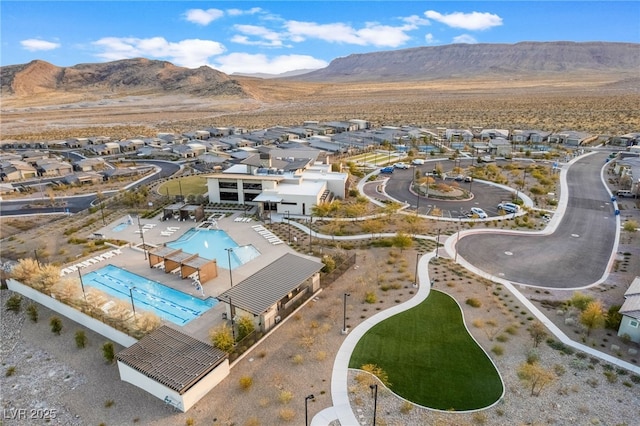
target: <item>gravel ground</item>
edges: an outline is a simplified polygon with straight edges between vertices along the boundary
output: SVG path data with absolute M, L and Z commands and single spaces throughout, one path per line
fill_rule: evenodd
M 340 333 L 342 326 L 343 292 L 350 292 L 347 307 L 347 324 L 351 328 L 386 306 L 404 301 L 412 296 L 411 279 L 405 270 L 413 271 L 415 252 L 405 251 L 396 265 L 380 266 L 379 259 L 388 257 L 386 249 L 374 249 L 359 254 L 357 265 L 268 337 L 233 368 L 229 377 L 207 395 L 187 413 L 179 413 L 134 386 L 120 381 L 116 366 L 105 364 L 100 348 L 105 339 L 87 330 L 89 345 L 84 349 L 75 348 L 74 334 L 81 326 L 63 318 L 64 327 L 61 336 L 54 336 L 49 329 L 49 319 L 53 314 L 45 308 L 39 307 L 40 321 L 33 324 L 23 312 L 16 314 L 3 310 L 10 291 L 2 290 L 2 342 L 1 351 L 3 368 L 16 367 L 15 373 L 9 378 L 2 374 L 2 390 L 3 425 L 45 424 L 40 419 L 18 420 L 10 418 L 17 408 L 56 410 L 56 417 L 49 424 L 81 425 L 90 424 L 120 425 L 131 424 L 158 425 L 191 424 L 236 425 L 265 425 L 302 424 L 304 416 L 304 396 L 314 394 L 316 399 L 308 403 L 308 417 L 331 405 L 330 383 L 333 358 L 344 338 Z M 402 400 L 380 387 L 377 414 L 377 425 L 454 425 L 477 424 L 506 425 L 637 425 L 640 417 L 640 384 L 632 382 L 630 375 L 617 371 L 615 384 L 605 378 L 603 363 L 592 364 L 591 360 L 562 354 L 542 343 L 539 349 L 540 362 L 550 368 L 565 369 L 561 375 L 537 397 L 531 396 L 516 375 L 517 366 L 524 362 L 532 343 L 526 329 L 526 319 L 508 303 L 504 306 L 481 281 L 469 274 L 462 277 L 451 272 L 452 265 L 444 263 L 432 275 L 436 280 L 435 287 L 453 296 L 462 305 L 469 330 L 494 360 L 505 382 L 505 397 L 493 407 L 477 413 L 446 413 L 405 405 Z M 352 407 L 364 424 L 371 424 L 373 404 L 369 388 L 356 383 L 351 372 Z M 384 279 L 392 281 L 397 273 L 400 288 L 379 293 L 379 303 L 375 305 L 364 304 L 364 294 L 369 288 L 376 265 L 383 270 Z M 501 343 L 505 353 L 498 357 L 489 351 L 496 345 L 497 330 L 516 324 L 517 332 L 504 334 L 509 341 Z M 463 303 L 469 296 L 482 299 L 483 309 L 475 309 Z M 473 326 L 476 319 L 497 321 L 495 329 Z M 240 377 L 252 377 L 253 387 L 244 391 L 239 385 Z

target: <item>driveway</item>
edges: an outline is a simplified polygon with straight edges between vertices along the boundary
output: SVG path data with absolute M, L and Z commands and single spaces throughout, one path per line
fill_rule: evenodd
M 459 254 L 465 261 L 490 274 L 513 282 L 540 287 L 559 288 L 579 288 L 596 284 L 606 275 L 617 245 L 617 222 L 609 192 L 602 180 L 601 174 L 607 153 L 595 153 L 578 158 L 566 172 L 566 185 L 563 181 L 562 198 L 566 197 L 566 208 L 560 201 L 559 214 L 562 218 L 553 232 L 547 235 L 540 234 L 534 235 L 514 232 L 506 233 L 473 233 L 461 236 L 456 245 Z

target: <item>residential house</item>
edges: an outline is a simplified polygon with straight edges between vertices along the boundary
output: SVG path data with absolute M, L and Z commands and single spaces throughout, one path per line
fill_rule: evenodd
M 622 317 L 618 332 L 618 336 L 628 335 L 632 342 L 640 343 L 640 277 L 635 277 L 635 278 L 624 295 L 625 300 L 619 311 Z
M 445 139 L 449 142 L 463 142 L 467 143 L 473 141 L 473 134 L 470 130 L 464 129 L 447 129 L 445 132 Z
M 567 145 L 572 146 L 579 146 L 590 143 L 598 138 L 598 136 L 591 135 L 584 132 L 570 131 L 563 131 L 558 133 L 553 133 L 549 135 L 548 139 L 550 143 L 555 143 Z
M 508 139 L 510 134 L 509 130 L 503 129 L 483 129 L 480 134 L 480 140 L 483 141 L 492 140 L 497 138 Z
M 87 172 L 92 171 L 101 171 L 107 169 L 107 164 L 103 158 L 95 157 L 93 158 L 85 158 L 74 162 L 73 165 L 74 170 Z
M 38 173 L 35 167 L 23 161 L 19 160 L 11 160 L 4 162 L 0 163 L 0 178 L 4 181 L 16 181 L 28 179 L 37 177 Z
M 41 160 L 37 162 L 37 166 L 38 174 L 43 177 L 60 176 L 64 176 L 73 173 L 73 166 L 69 163 L 61 161 L 54 159 L 47 159 L 45 160 Z
M 108 142 L 106 143 L 93 145 L 88 148 L 99 156 L 103 156 L 119 154 L 121 151 L 120 144 L 116 142 Z
M 196 155 L 191 146 L 187 145 L 174 145 L 171 150 L 171 152 L 183 158 L 194 158 Z
M 120 152 L 124 153 L 127 152 L 134 152 L 146 145 L 145 144 L 145 141 L 142 139 L 135 138 L 137 139 L 130 139 L 118 142 Z
M 546 142 L 548 137 L 552 133 L 538 130 L 514 130 L 512 137 L 512 141 L 519 144 L 524 143 L 538 144 Z

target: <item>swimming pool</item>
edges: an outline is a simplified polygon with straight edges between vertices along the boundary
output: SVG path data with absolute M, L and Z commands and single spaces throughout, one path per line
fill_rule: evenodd
M 218 266 L 225 268 L 229 268 L 229 255 L 226 249 L 231 248 L 232 250 L 230 254 L 231 264 L 231 269 L 234 269 L 243 264 L 246 263 L 260 255 L 260 252 L 252 245 L 239 246 L 225 231 L 221 230 L 197 229 L 192 228 L 176 240 L 167 244 L 170 248 L 181 249 L 186 253 L 197 254 L 202 257 L 211 260 L 216 259 Z
M 205 313 L 216 304 L 217 300 L 211 297 L 203 300 L 112 265 L 108 265 L 95 271 L 90 272 L 82 276 L 83 285 L 96 288 L 110 295 L 129 302 L 133 296 L 135 309 L 147 310 L 155 313 L 161 318 L 182 326 Z

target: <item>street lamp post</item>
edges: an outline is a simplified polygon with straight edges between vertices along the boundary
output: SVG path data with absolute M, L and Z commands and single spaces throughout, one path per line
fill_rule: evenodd
M 136 313 L 135 308 L 134 301 L 132 293 L 133 289 L 135 289 L 135 287 L 131 287 L 130 289 L 129 287 L 130 298 L 132 306 L 133 313 L 135 319 Z
M 308 401 L 314 399 L 314 395 L 312 394 L 311 394 L 305 397 L 305 426 L 308 426 Z
M 435 257 L 438 258 L 439 240 L 440 233 L 440 229 L 438 228 L 437 232 L 436 247 Z
M 145 260 L 147 259 L 147 255 L 146 246 L 144 239 L 144 234 L 141 223 L 140 222 L 140 215 L 138 215 L 137 218 L 139 229 L 140 235 L 142 240 L 142 244 Z
M 86 295 L 84 287 L 83 280 L 80 269 L 78 269 L 78 273 L 80 281 L 81 287 L 83 294 L 83 296 L 86 303 Z
M 234 320 L 233 307 L 231 299 L 231 296 L 228 296 L 230 309 L 230 314 L 231 326 L 232 336 L 234 344 L 235 346 L 235 339 Z
M 373 420 L 373 426 L 377 425 L 376 424 L 377 401 L 377 397 L 378 385 L 376 384 L 372 384 L 371 383 L 370 388 L 372 391 L 372 395 L 374 399 L 374 403 Z
M 313 222 L 313 218 L 314 217 L 310 216 L 309 223 L 309 253 L 312 253 L 312 231 L 311 227 Z
M 455 257 L 454 262 L 457 263 L 458 251 L 458 245 L 460 233 L 461 227 L 461 217 L 459 221 L 459 226 L 456 239 L 456 246 Z
M 416 253 L 416 261 L 415 272 L 414 283 L 414 287 L 418 287 L 418 266 L 420 255 L 420 253 Z
M 290 216 L 290 211 L 286 210 L 288 211 L 285 211 L 287 219 L 288 227 L 288 243 L 291 244 L 291 233 Z
M 231 253 L 233 252 L 233 248 L 225 248 L 228 254 L 228 261 L 229 271 L 230 283 L 230 287 L 233 287 L 232 273 L 231 262 Z
M 346 304 L 347 298 L 349 295 L 350 297 L 350 293 L 344 293 L 343 300 L 344 298 L 343 315 L 343 327 L 342 334 L 347 334 L 346 321 L 346 310 L 347 302 Z

